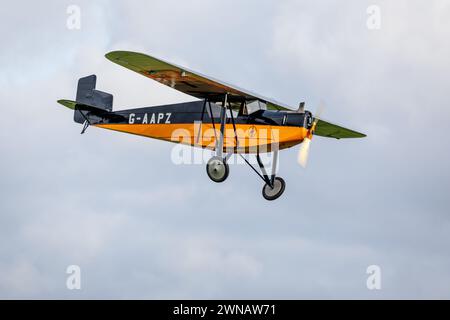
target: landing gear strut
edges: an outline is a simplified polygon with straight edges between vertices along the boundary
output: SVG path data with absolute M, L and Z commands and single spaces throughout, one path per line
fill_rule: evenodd
M 216 155 L 209 160 L 206 167 L 207 174 L 211 180 L 217 183 L 225 181 L 229 174 L 229 167 L 227 163 L 227 159 L 231 154 L 224 158 L 223 154 L 224 132 L 226 121 L 227 99 L 229 94 L 225 94 L 220 115 L 220 134 L 218 138 L 216 135 L 216 143 L 215 147 Z M 278 158 L 278 147 L 272 148 L 273 152 L 273 157 L 271 174 L 268 175 L 259 155 L 257 151 L 256 157 L 261 173 L 240 153 L 238 153 L 245 161 L 258 175 L 265 183 L 262 192 L 264 199 L 271 201 L 277 199 L 282 195 L 285 189 L 285 181 L 280 177 L 276 177 L 276 170 Z M 233 116 L 233 112 L 230 105 L 230 114 L 235 134 L 236 142 L 236 151 L 239 146 L 236 130 L 235 122 Z M 213 127 L 215 133 L 215 125 L 213 117 L 212 120 Z M 205 101 L 204 108 L 206 105 L 206 99 Z M 212 112 L 210 108 L 211 116 Z M 202 112 L 202 118 L 204 110 Z
M 241 154 L 239 154 L 244 160 L 258 175 L 265 183 L 265 184 L 262 190 L 262 194 L 265 199 L 271 201 L 276 199 L 280 197 L 283 193 L 285 189 L 286 184 L 284 180 L 280 177 L 276 177 L 276 170 L 278 158 L 278 154 L 279 150 L 275 148 L 273 151 L 273 157 L 271 175 L 268 175 L 259 155 L 259 153 L 256 154 L 256 158 L 262 174 L 258 172 L 252 164 Z
M 220 133 L 219 137 L 216 137 L 216 146 L 215 144 L 216 155 L 209 160 L 207 164 L 206 169 L 208 175 L 211 180 L 218 183 L 225 181 L 229 174 L 229 167 L 226 161 L 228 159 L 223 156 L 223 147 L 225 126 L 226 122 L 226 118 L 227 100 L 228 94 L 225 94 L 223 104 L 220 115 Z M 214 120 L 212 119 L 213 127 L 215 131 L 215 127 Z M 210 109 L 211 113 L 211 118 L 212 116 L 212 112 Z

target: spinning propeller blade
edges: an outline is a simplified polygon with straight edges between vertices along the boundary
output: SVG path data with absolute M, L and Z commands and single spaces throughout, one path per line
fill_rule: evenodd
M 298 154 L 297 160 L 300 165 L 304 168 L 306 168 L 307 163 L 309 155 L 310 146 L 312 137 L 313 134 L 318 121 L 320 120 L 320 117 L 323 112 L 325 108 L 325 105 L 322 101 L 318 106 L 316 114 L 314 117 L 314 120 L 310 130 L 309 131 L 309 137 L 304 138 L 303 142 L 300 144 Z
M 309 138 L 305 138 L 301 144 L 300 143 L 298 154 L 298 163 L 304 168 L 306 168 L 309 152 L 311 140 Z

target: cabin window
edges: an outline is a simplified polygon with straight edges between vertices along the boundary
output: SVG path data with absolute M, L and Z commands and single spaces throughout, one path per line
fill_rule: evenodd
M 212 102 L 208 103 L 207 101 L 206 106 L 206 110 L 210 118 L 220 118 L 220 116 L 221 106 L 218 105 Z M 212 115 L 211 113 L 212 110 Z
M 256 100 L 249 103 L 247 103 L 247 110 L 248 114 L 250 114 L 259 110 L 267 110 L 267 106 L 265 102 L 262 102 L 258 100 Z

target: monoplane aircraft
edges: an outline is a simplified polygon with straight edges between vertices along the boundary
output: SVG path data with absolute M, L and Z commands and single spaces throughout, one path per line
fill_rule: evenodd
M 302 166 L 306 165 L 311 140 L 314 135 L 331 138 L 362 138 L 364 134 L 328 122 L 306 110 L 303 101 L 296 111 L 289 106 L 200 74 L 183 67 L 140 53 L 125 51 L 114 51 L 105 55 L 109 60 L 151 79 L 199 99 L 196 101 L 116 111 L 113 111 L 113 95 L 96 89 L 96 76 L 92 75 L 79 79 L 75 101 L 69 100 L 57 100 L 61 104 L 74 110 L 74 121 L 83 125 L 82 134 L 90 126 L 113 130 L 213 150 L 214 156 L 206 163 L 206 172 L 211 180 L 218 183 L 225 181 L 230 173 L 227 161 L 232 154 L 239 154 L 264 182 L 262 193 L 266 200 L 275 200 L 285 191 L 285 181 L 276 175 L 278 151 L 300 144 L 298 161 Z M 273 153 L 270 173 L 268 173 L 259 154 Z M 244 155 L 246 154 L 255 154 L 260 173 Z

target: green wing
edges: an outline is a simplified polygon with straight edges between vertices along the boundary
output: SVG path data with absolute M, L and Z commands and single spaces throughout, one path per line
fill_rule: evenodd
M 323 120 L 319 119 L 315 128 L 314 135 L 333 138 L 339 139 L 344 138 L 362 138 L 367 136 L 362 133 L 357 132 L 353 130 L 342 127 Z
M 105 55 L 107 59 L 122 66 L 177 90 L 201 99 L 209 99 L 212 101 L 221 101 L 225 93 L 229 93 L 229 101 L 232 103 L 238 103 L 244 101 L 259 100 L 266 103 L 269 110 L 286 110 L 293 111 L 287 105 L 280 103 L 268 98 L 263 97 L 237 87 L 190 70 L 141 53 L 125 51 L 114 51 Z

